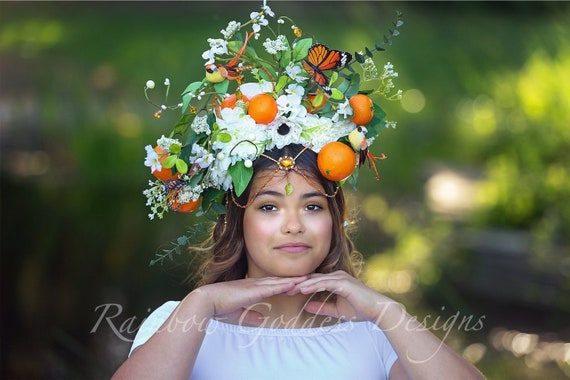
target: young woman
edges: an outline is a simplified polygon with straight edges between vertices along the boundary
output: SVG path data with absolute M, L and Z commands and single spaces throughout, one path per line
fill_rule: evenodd
M 293 144 L 266 152 L 254 161 L 254 176 L 246 189 L 238 198 L 231 189 L 226 196 L 227 214 L 221 216 L 215 225 L 209 261 L 205 263 L 201 285 L 179 302 L 168 302 L 149 316 L 136 337 L 129 357 L 114 375 L 115 379 L 347 379 L 478 379 L 483 377 L 479 371 L 451 350 L 405 311 L 400 304 L 369 288 L 357 279 L 353 258 L 353 245 L 345 230 L 345 201 L 342 189 L 322 176 L 317 166 L 316 154 L 305 147 Z M 293 165 L 281 166 L 282 159 L 293 159 Z

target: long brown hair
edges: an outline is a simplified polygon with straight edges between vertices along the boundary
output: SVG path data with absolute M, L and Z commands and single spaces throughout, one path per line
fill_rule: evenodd
M 319 273 L 328 273 L 338 270 L 343 270 L 356 277 L 357 268 L 353 243 L 348 235 L 345 221 L 347 216 L 346 201 L 342 188 L 337 188 L 337 184 L 324 178 L 318 170 L 316 153 L 297 144 L 290 144 L 281 149 L 274 149 L 263 153 L 274 160 L 266 158 L 262 154 L 254 163 L 254 176 L 263 172 L 271 172 L 276 170 L 276 163 L 273 161 L 285 156 L 296 157 L 295 168 L 304 175 L 306 179 L 320 184 L 326 194 L 329 208 L 333 222 L 331 248 L 325 259 L 315 271 Z M 243 230 L 243 223 L 245 208 L 237 205 L 246 205 L 250 199 L 253 179 L 244 192 L 237 198 L 231 189 L 226 195 L 227 213 L 219 216 L 212 233 L 210 246 L 206 248 L 208 257 L 201 267 L 199 285 L 240 279 L 244 278 L 247 272 L 247 261 Z

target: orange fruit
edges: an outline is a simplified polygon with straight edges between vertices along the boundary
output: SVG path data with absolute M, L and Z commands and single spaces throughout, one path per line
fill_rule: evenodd
M 193 211 L 197 208 L 200 203 L 201 197 L 194 201 L 192 200 L 188 202 L 181 204 L 180 205 L 176 199 L 177 197 L 177 192 L 172 192 L 168 194 L 168 198 L 169 202 L 168 203 L 170 208 L 174 211 L 182 213 L 188 213 Z
M 372 120 L 374 116 L 374 112 L 373 103 L 371 99 L 367 95 L 361 94 L 356 94 L 349 99 L 349 103 L 353 111 L 353 116 L 351 120 L 356 124 L 360 125 L 364 125 L 368 123 Z
M 355 169 L 357 161 L 356 160 L 356 155 L 353 149 L 347 145 L 340 142 L 336 141 L 326 144 L 319 152 L 317 158 L 317 163 L 319 170 L 324 177 L 331 181 L 340 181 L 345 179 L 351 175 Z
M 168 168 L 162 167 L 161 170 L 156 170 L 152 172 L 155 177 L 163 181 L 178 179 L 181 173 L 172 174 L 172 168 Z M 157 153 L 159 157 L 159 162 L 162 163 L 168 156 L 168 151 L 163 149 L 158 146 L 157 145 L 154 149 Z
M 262 93 L 254 96 L 249 100 L 248 113 L 256 122 L 258 124 L 268 124 L 274 120 L 278 112 L 277 104 L 275 99 L 270 95 Z
M 238 98 L 236 94 L 234 93 L 229 96 L 224 98 L 221 103 L 221 109 L 227 108 L 231 108 L 231 109 L 235 108 Z M 246 97 L 242 95 L 239 99 L 245 102 L 247 101 L 247 97 Z
M 229 96 L 224 98 L 221 103 L 221 109 L 227 108 L 231 108 L 231 109 L 235 108 L 236 102 L 237 102 L 237 98 L 236 94 L 232 94 Z

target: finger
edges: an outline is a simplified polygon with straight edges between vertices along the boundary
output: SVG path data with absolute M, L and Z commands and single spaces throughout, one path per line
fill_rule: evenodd
M 306 304 L 305 309 L 307 312 L 318 315 L 323 315 L 338 318 L 340 317 L 336 305 L 330 303 L 317 301 L 311 301 Z

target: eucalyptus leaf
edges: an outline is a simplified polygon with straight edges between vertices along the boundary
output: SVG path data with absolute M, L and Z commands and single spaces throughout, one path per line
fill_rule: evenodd
M 358 93 L 359 88 L 360 84 L 360 75 L 358 74 L 354 74 L 349 87 L 346 91 L 345 94 L 346 97 L 349 98 Z
M 211 204 L 211 206 L 210 210 L 216 214 L 221 215 L 221 214 L 225 214 L 227 211 L 226 207 L 222 204 L 214 202 L 214 203 Z
M 167 157 L 166 157 L 162 163 L 162 166 L 165 168 L 170 168 L 174 167 L 178 158 L 176 155 L 171 155 Z

